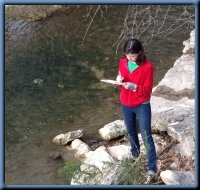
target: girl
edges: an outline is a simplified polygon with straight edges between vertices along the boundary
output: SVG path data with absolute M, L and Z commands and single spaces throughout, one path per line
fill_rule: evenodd
M 149 183 L 155 180 L 157 176 L 156 154 L 154 142 L 152 137 L 151 126 L 151 110 L 150 99 L 152 91 L 153 85 L 153 79 L 154 69 L 150 61 L 146 58 L 143 47 L 140 42 L 136 39 L 130 39 L 125 42 L 124 49 L 124 53 L 123 57 L 119 60 L 118 75 L 116 79 L 119 83 L 120 91 L 120 99 L 123 117 L 128 135 L 131 147 L 131 151 L 133 158 L 138 157 L 140 153 L 140 147 L 136 125 L 136 117 L 138 118 L 141 135 L 147 152 L 147 157 L 148 161 L 147 165 L 149 170 L 147 181 Z

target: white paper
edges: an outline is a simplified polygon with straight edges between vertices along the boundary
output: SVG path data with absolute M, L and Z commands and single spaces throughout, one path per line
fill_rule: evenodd
M 108 79 L 101 79 L 100 81 L 112 84 L 118 85 L 122 85 L 124 83 L 117 82 L 116 80 Z

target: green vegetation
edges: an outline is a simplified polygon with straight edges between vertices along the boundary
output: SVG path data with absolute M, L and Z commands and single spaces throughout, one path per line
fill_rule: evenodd
M 106 166 L 103 172 L 96 166 L 94 165 L 90 165 L 86 164 L 82 165 L 82 170 L 79 169 L 80 165 L 80 163 L 78 163 L 68 162 L 61 171 L 60 173 L 63 179 L 63 183 L 67 181 L 70 185 L 70 181 L 72 178 L 79 184 L 85 185 L 88 184 L 101 184 L 106 182 L 104 181 L 108 181 L 105 183 L 113 183 L 110 185 L 140 185 L 144 184 L 146 180 L 144 176 L 147 171 L 146 166 L 146 154 L 140 154 L 137 158 L 131 157 L 133 158 L 125 158 L 119 161 L 111 163 L 109 162 L 105 162 L 104 165 Z M 147 152 L 149 150 L 149 146 L 147 142 L 147 138 L 148 138 L 146 131 L 144 133 L 145 137 L 144 142 Z M 124 138 L 129 138 L 127 133 L 125 132 L 124 136 L 126 137 Z M 106 178 L 113 178 L 110 180 L 111 179 L 105 180 L 105 178 Z
M 75 162 L 69 161 L 71 162 L 67 162 L 64 167 L 59 170 L 59 174 L 62 178 L 62 181 L 65 183 L 70 184 L 70 182 L 74 175 L 75 175 L 80 172 L 80 167 L 81 163 L 77 162 Z
M 98 181 L 103 179 L 103 174 L 106 178 L 109 174 L 109 172 L 116 171 L 114 175 L 115 179 L 117 180 L 114 180 L 112 185 L 136 185 L 143 184 L 144 179 L 143 178 L 142 174 L 145 170 L 145 166 L 144 161 L 142 156 L 137 157 L 139 158 L 133 159 L 129 159 L 127 158 L 120 161 L 116 163 L 109 163 L 108 161 L 107 165 L 109 169 L 106 169 L 105 173 L 102 173 L 96 166 L 86 165 L 88 171 L 81 171 L 80 168 L 80 163 L 71 162 L 67 162 L 63 168 L 59 170 L 59 173 L 62 178 L 62 182 L 70 184 L 72 178 L 76 180 L 80 184 L 84 185 L 89 184 L 101 184 L 101 181 Z M 117 170 L 115 169 L 118 168 Z
M 140 157 L 133 159 L 135 160 L 125 159 L 121 161 L 120 162 L 120 166 L 122 169 L 122 171 L 118 177 L 118 181 L 117 179 L 119 185 L 138 185 L 143 184 L 143 178 L 141 174 L 145 170 L 145 166 L 143 162 L 143 160 L 141 156 L 138 156 Z

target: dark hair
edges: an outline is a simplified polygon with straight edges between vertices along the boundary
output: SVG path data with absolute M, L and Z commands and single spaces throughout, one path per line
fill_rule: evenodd
M 139 54 L 137 61 L 135 62 L 139 65 L 143 62 L 147 61 L 146 60 L 146 58 L 143 47 L 140 41 L 136 39 L 130 39 L 126 41 L 124 45 L 124 57 L 126 57 L 125 54 L 130 54 L 128 53 L 134 54 L 138 54 L 141 50 L 140 56 Z

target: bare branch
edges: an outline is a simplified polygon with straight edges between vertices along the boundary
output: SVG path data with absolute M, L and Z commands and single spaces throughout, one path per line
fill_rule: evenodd
M 173 18 L 171 12 L 175 11 L 174 10 L 170 4 L 170 6 L 160 5 L 154 6 L 156 5 L 146 5 L 148 6 L 143 5 L 139 6 L 135 5 L 130 5 L 127 10 L 124 21 L 124 25 L 118 39 L 117 40 L 112 46 L 116 46 L 116 55 L 119 46 L 122 41 L 126 38 L 136 38 L 140 39 L 143 38 L 143 43 L 144 45 L 149 44 L 152 40 L 154 36 L 158 35 L 162 35 L 165 37 L 170 34 L 174 32 L 185 25 L 189 28 L 189 27 L 194 28 L 194 26 L 192 26 L 194 22 L 194 7 L 191 5 L 184 5 L 183 7 L 183 11 L 181 15 L 177 14 L 173 14 Z M 181 7 L 178 7 L 180 11 Z M 174 20 L 172 24 L 170 23 Z
M 165 15 L 165 17 L 160 27 L 157 32 L 158 35 L 159 33 L 159 32 L 163 25 L 166 19 L 167 15 L 169 11 L 170 5 L 169 6 L 167 12 Z
M 143 39 L 143 45 L 150 44 L 154 36 L 158 35 L 162 35 L 165 37 L 170 34 L 174 32 L 185 25 L 189 28 L 194 28 L 194 5 L 183 5 L 183 10 L 182 14 L 171 14 L 174 10 L 172 5 L 167 6 L 163 5 L 129 5 L 125 14 L 123 25 L 123 27 L 119 36 L 115 43 L 111 46 L 113 47 L 116 46 L 116 56 L 120 44 L 127 38 L 134 38 Z M 87 13 L 84 17 L 91 19 L 84 36 L 82 42 L 82 47 L 84 42 L 84 41 L 93 21 L 96 16 L 99 10 L 101 18 L 105 19 L 102 8 L 105 6 L 106 12 L 110 6 L 106 5 L 99 5 L 95 11 L 94 15 L 92 17 L 92 11 L 93 5 L 88 5 L 87 9 Z M 180 10 L 181 7 L 179 5 L 178 9 Z
M 97 13 L 101 6 L 102 5 L 99 5 L 96 10 L 88 26 L 82 41 L 81 46 L 83 46 L 83 43 L 87 34 L 91 24 L 93 21 Z

